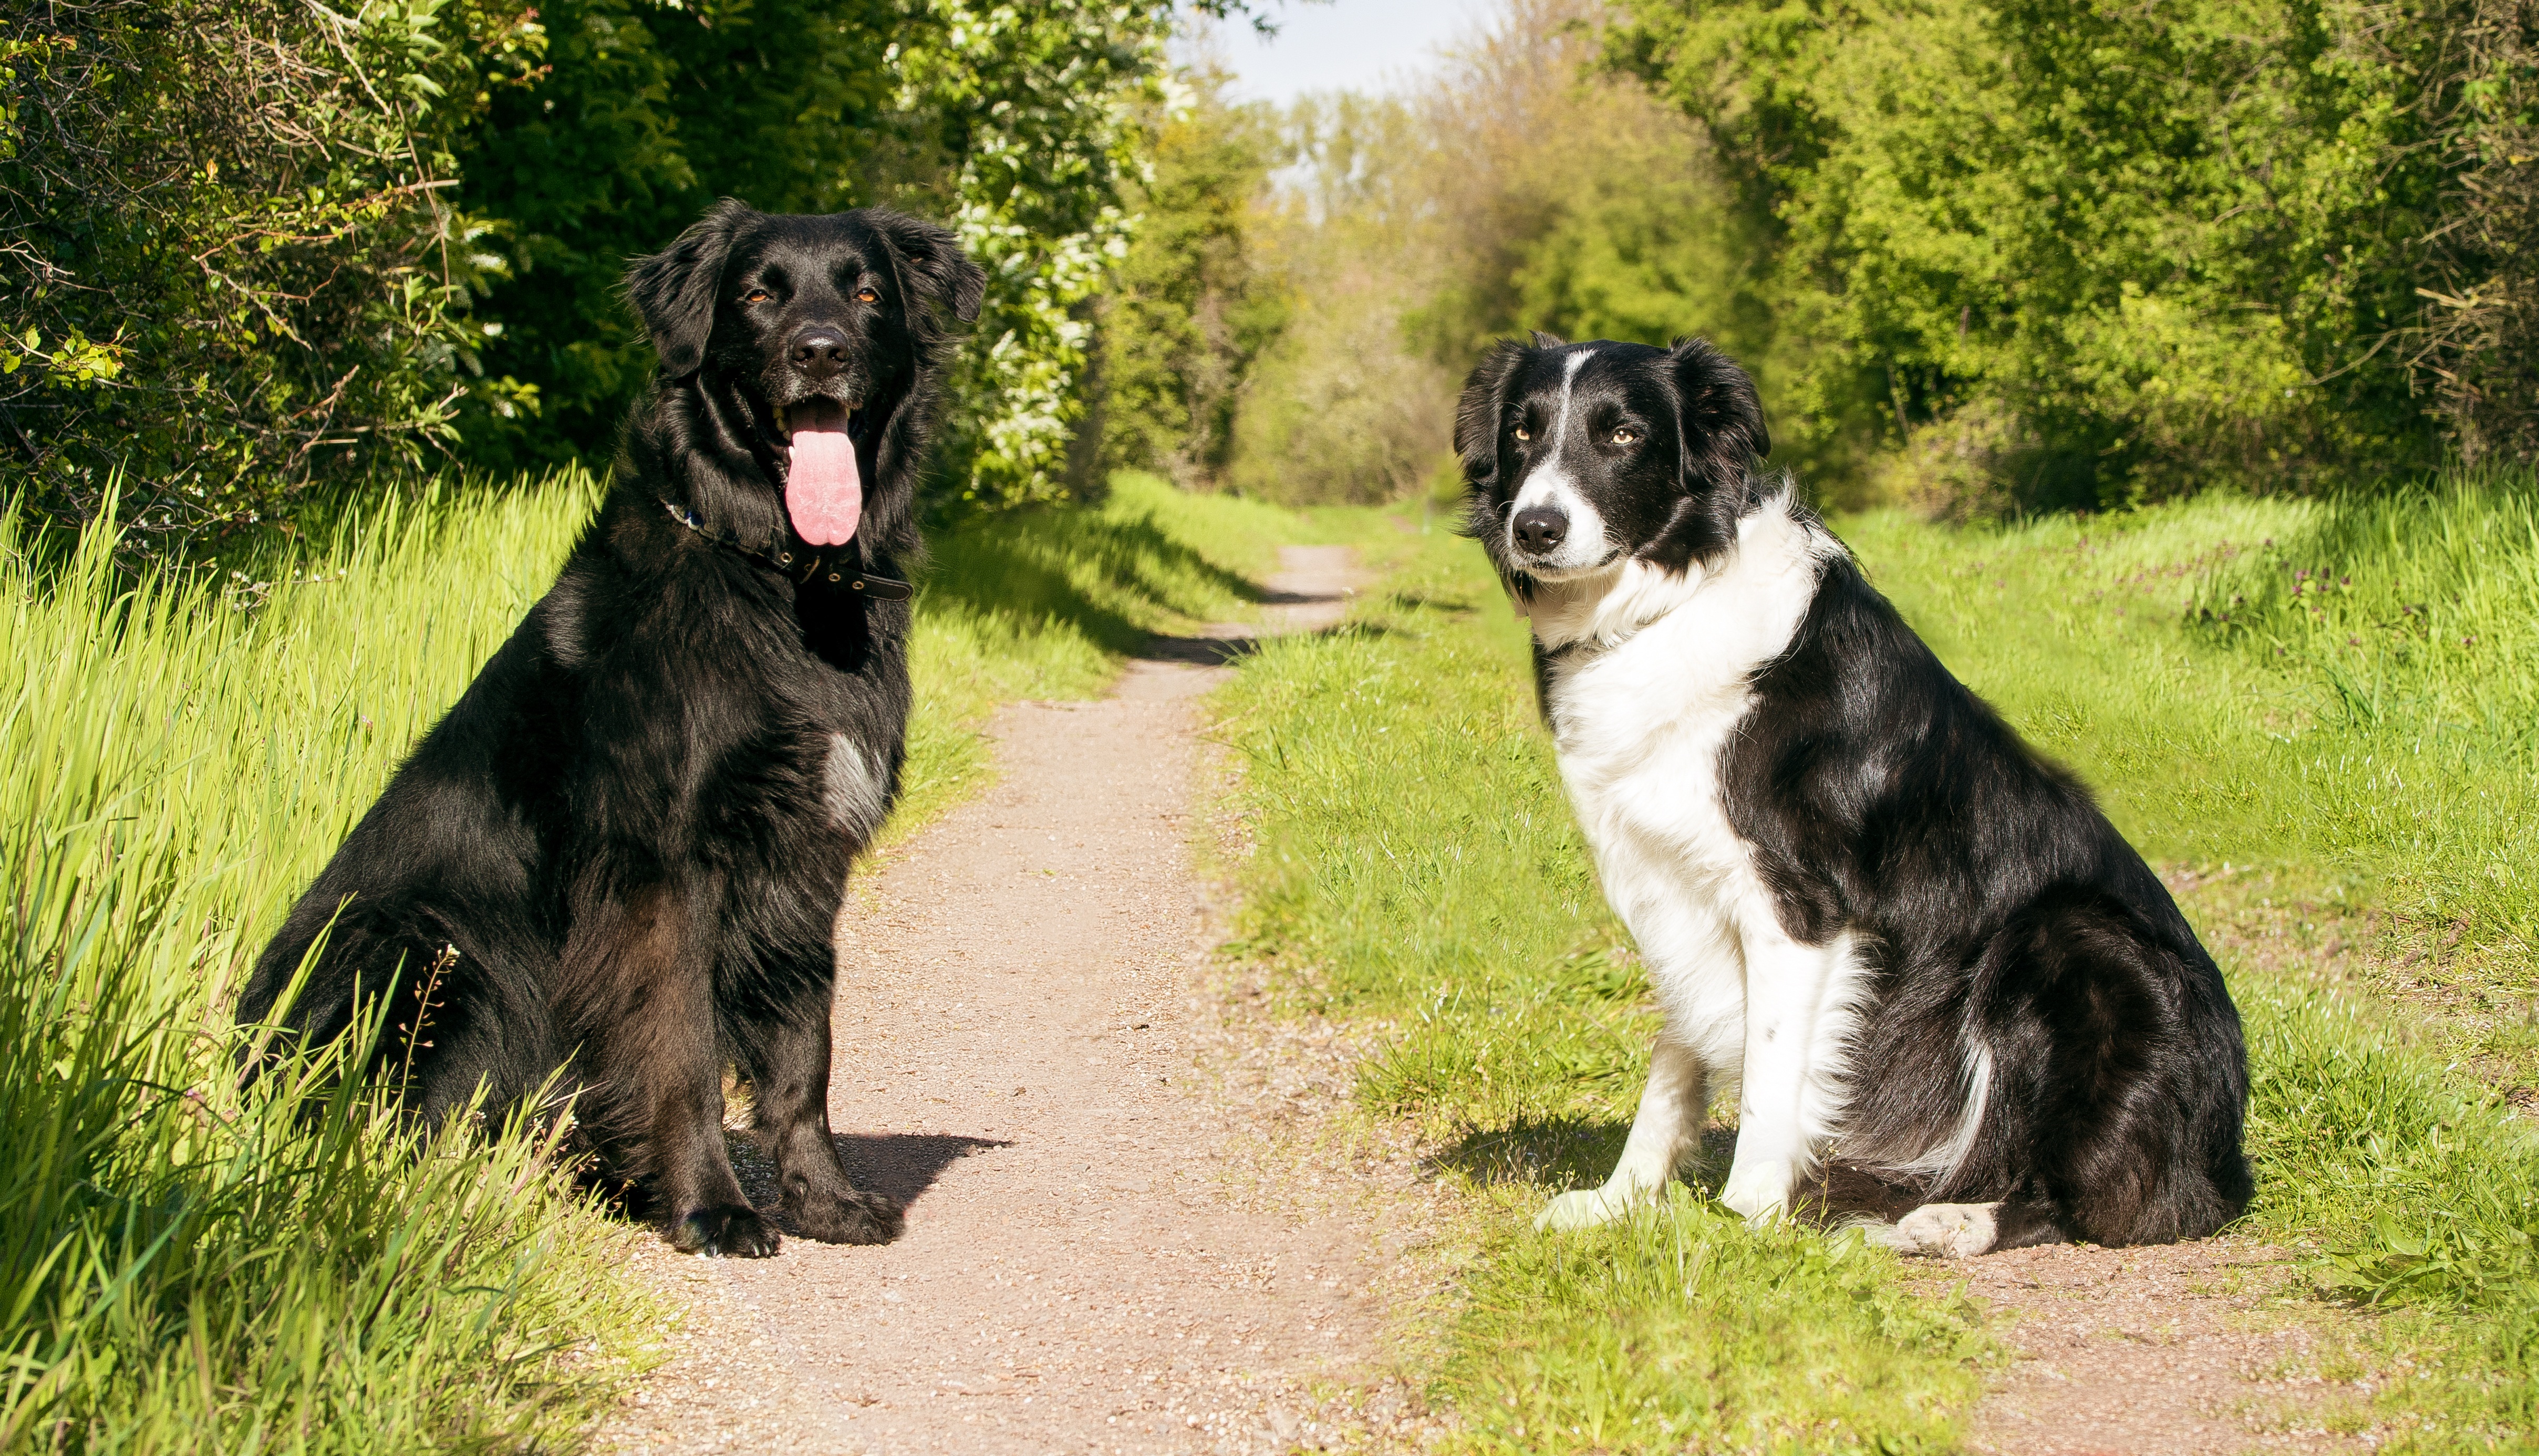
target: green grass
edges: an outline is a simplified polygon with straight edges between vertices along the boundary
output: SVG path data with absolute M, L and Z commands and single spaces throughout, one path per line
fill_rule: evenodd
M 2527 948 L 2539 926 L 2539 486 L 2527 477 L 2486 476 L 2332 504 L 2217 499 L 2125 516 L 2054 520 L 2008 530 L 1940 532 L 1893 514 L 1845 521 L 1845 531 L 1873 573 L 1958 673 L 2097 785 L 2121 826 L 2154 857 L 2182 863 L 2250 862 L 2299 868 L 2331 899 L 2365 898 L 2392 912 L 2460 928 L 2492 953 L 2488 975 L 2533 991 Z
M 237 1089 L 228 1008 L 250 956 L 402 757 L 544 589 L 595 500 L 588 479 L 573 474 L 512 493 L 444 492 L 376 512 L 262 571 L 132 583 L 111 565 L 104 531 L 50 555 L 5 523 L 0 530 L 0 1451 L 368 1451 L 566 1448 L 637 1364 L 661 1311 L 617 1272 L 625 1241 L 651 1235 L 610 1221 L 571 1192 L 558 1149 L 529 1140 L 402 1135 L 369 1095 L 305 1060 L 249 1095 Z M 1294 519 L 1241 503 L 1182 498 L 1150 479 L 1126 478 L 1102 508 L 976 520 L 940 541 L 913 651 L 922 689 L 900 830 L 977 787 L 986 760 L 977 728 L 999 699 L 1095 693 L 1139 633 L 1246 610 L 1245 583 Z
M 1288 1001 L 1381 1032 L 1357 1090 L 1371 1112 L 1413 1122 L 1485 1213 L 1433 1392 L 1463 1418 L 1449 1447 L 1482 1450 L 1948 1450 L 1991 1352 L 1979 1313 L 1923 1293 L 1885 1253 L 1779 1232 L 1753 1235 L 1689 1194 L 1622 1228 L 1576 1239 L 1536 1236 L 1524 1220 L 1551 1192 L 1602 1180 L 1625 1132 L 1654 1021 L 1624 937 L 1601 902 L 1534 713 L 1523 636 L 1470 544 L 1368 526 L 1358 534 L 1389 571 L 1347 631 L 1265 650 L 1225 696 L 1225 732 L 1244 754 L 1239 799 L 1259 834 L 1242 948 L 1278 964 Z M 1955 532 L 1886 515 L 1841 523 L 1867 564 L 1951 663 L 2037 742 L 2098 784 L 2120 825 L 2158 862 L 2262 867 L 2267 882 L 2330 911 L 2397 910 L 2398 938 L 2455 926 L 2484 995 L 2509 999 L 2527 962 L 2531 648 L 2538 635 L 2528 485 L 2486 479 L 2375 502 L 2312 505 L 2210 500 L 2115 518 Z M 2326 1298 L 2375 1309 L 2364 1330 L 2384 1436 L 2413 1449 L 2522 1449 L 2539 1414 L 2539 1151 L 2527 1127 L 2398 1009 L 2301 964 L 2223 951 L 2249 1031 L 2254 1075 L 2249 1143 L 2262 1185 L 2247 1227 L 2287 1246 Z M 1726 1146 L 1715 1137 L 1693 1182 L 1716 1182 Z M 2342 595 L 2320 605 L 2304 584 L 2324 568 Z M 2189 899 L 2209 929 L 2230 903 Z

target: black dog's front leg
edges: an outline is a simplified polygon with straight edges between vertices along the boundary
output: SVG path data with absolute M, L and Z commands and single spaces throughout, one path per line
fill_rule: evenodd
M 832 1137 L 827 1108 L 831 1053 L 828 983 L 821 977 L 816 1000 L 806 995 L 797 1014 L 753 1029 L 747 1069 L 753 1086 L 757 1127 L 777 1158 L 786 1211 L 803 1236 L 830 1243 L 874 1244 L 889 1242 L 903 1230 L 903 1210 L 894 1200 L 855 1188 L 843 1164 Z
M 559 985 L 559 1019 L 577 1029 L 594 1129 L 613 1160 L 642 1176 L 656 1208 L 666 1213 L 668 1239 L 683 1251 L 743 1257 L 770 1257 L 780 1248 L 780 1235 L 749 1204 L 731 1168 L 723 1136 L 722 1056 L 713 996 L 710 939 L 703 921 L 719 898 L 707 887 L 654 885 L 634 893 L 603 898 L 579 917 Z

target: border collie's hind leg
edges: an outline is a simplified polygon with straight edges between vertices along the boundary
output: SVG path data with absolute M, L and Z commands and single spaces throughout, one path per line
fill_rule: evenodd
M 881 1244 L 896 1238 L 903 1228 L 903 1209 L 893 1199 L 855 1188 L 836 1149 L 827 1111 L 831 1057 L 830 981 L 823 975 L 798 998 L 790 1013 L 745 1029 L 742 1057 L 752 1085 L 756 1124 L 777 1158 L 785 1210 L 803 1236 L 829 1243 Z
M 1706 1109 L 1704 1071 L 1692 1050 L 1662 1033 L 1653 1048 L 1651 1073 L 1623 1152 L 1611 1176 L 1602 1188 L 1567 1192 L 1554 1199 L 1535 1219 L 1538 1229 L 1569 1229 L 1593 1226 L 1622 1215 L 1633 1202 L 1663 1189 L 1680 1160 L 1697 1140 Z
M 1943 1258 L 1971 1257 L 2001 1251 L 2069 1241 L 2054 1204 L 2030 1189 L 2009 1199 L 1983 1203 L 1927 1203 L 1906 1213 L 1875 1240 L 1899 1251 Z
M 1979 974 L 1993 989 L 1981 995 L 1996 1075 L 2004 1079 L 1983 1136 L 1992 1145 L 1990 1190 L 1962 1178 L 1938 1193 L 1958 1198 L 2009 1187 L 1997 1202 L 1929 1204 L 1897 1221 L 1895 1243 L 1922 1252 L 1957 1257 L 2073 1238 L 2115 1247 L 2210 1235 L 2242 1208 L 2250 1190 L 2237 1140 L 2245 1067 L 2238 1026 L 2209 960 L 2185 961 L 2121 904 L 2085 892 L 2043 903 L 2004 928 Z

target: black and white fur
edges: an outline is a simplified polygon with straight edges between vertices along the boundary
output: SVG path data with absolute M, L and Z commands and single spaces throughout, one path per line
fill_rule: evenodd
M 1456 428 L 1475 533 L 1534 626 L 1539 682 L 1560 768 L 1611 902 L 1634 935 L 1665 1015 L 1648 1084 L 1619 1163 L 1602 1189 L 1561 1194 L 1537 1221 L 1563 1228 L 1606 1220 L 1664 1184 L 1698 1137 L 1713 1087 L 1736 1086 L 1739 1136 L 1721 1201 L 1752 1221 L 1790 1214 L 1867 1223 L 1883 1241 L 1925 1254 L 1963 1255 L 2065 1239 L 2125 1246 L 2208 1235 L 2241 1211 L 2252 1190 L 2240 1144 L 2247 1080 L 2240 1024 L 2218 970 L 2161 883 L 2068 774 L 2042 760 L 1934 658 L 1817 517 L 1757 464 L 1770 447 L 1747 375 L 1709 345 L 1564 344 L 1538 334 L 1534 348 L 1502 343 L 1469 379 Z
M 496 1106 L 520 1102 L 561 1067 L 588 1151 L 688 1250 L 754 1257 L 776 1252 L 779 1231 L 742 1194 L 723 1144 L 723 1068 L 742 1072 L 795 1230 L 825 1242 L 879 1243 L 901 1229 L 897 1204 L 852 1185 L 827 1124 L 835 925 L 851 861 L 878 829 L 896 794 L 910 707 L 909 604 L 858 592 L 863 576 L 904 570 L 922 551 L 915 504 L 948 324 L 977 316 L 985 278 L 945 229 L 877 209 L 815 217 L 764 215 L 727 201 L 628 276 L 629 294 L 654 340 L 661 367 L 628 426 L 606 500 L 546 594 L 424 739 L 292 912 L 255 966 L 238 1012 L 326 1042 L 359 1025 L 365 1003 L 385 1005 L 377 1060 L 407 1072 L 410 1106 L 435 1119 L 482 1092 Z M 846 547 L 811 547 L 788 523 L 789 407 L 848 410 L 865 486 L 862 521 Z

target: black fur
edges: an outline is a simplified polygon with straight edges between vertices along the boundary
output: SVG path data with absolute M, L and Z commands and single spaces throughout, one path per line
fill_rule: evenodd
M 1768 886 L 1783 931 L 1810 945 L 1849 931 L 1868 948 L 1871 987 L 1848 1060 L 1854 1091 L 1848 1120 L 1809 1197 L 1825 1213 L 1893 1218 L 1921 1203 L 2001 1203 L 1998 1248 L 2067 1237 L 2119 1246 L 2206 1235 L 2236 1215 L 2253 1191 L 2240 1141 L 2247 1082 L 2241 1025 L 2217 968 L 2158 879 L 2069 774 L 2043 761 L 1942 664 L 1841 550 L 1827 551 L 1796 635 L 1750 675 L 1751 705 L 1730 735 L 1718 770 L 1725 815 Z M 1751 381 L 1708 344 L 1595 344 L 1595 368 L 1564 375 L 1572 351 L 1540 334 L 1533 348 L 1502 343 L 1473 372 L 1461 403 L 1455 442 L 1469 482 L 1467 524 L 1520 602 L 1544 592 L 1509 518 L 1565 379 L 1596 448 L 1562 454 L 1568 481 L 1602 519 L 1614 552 L 1674 573 L 1715 568 L 1736 549 L 1740 521 L 1788 488 L 1759 465 L 1770 445 Z M 1894 1173 L 1952 1131 L 1967 1101 L 1965 1047 L 1990 1051 L 1994 1077 L 1971 1152 L 1943 1175 Z M 1584 643 L 1536 649 L 1547 716 L 1557 711 L 1562 653 L 1602 650 Z M 1618 428 L 1642 435 L 1627 449 L 1612 439 Z
M 1789 651 L 1754 678 L 1755 706 L 1724 764 L 1732 819 L 1775 892 L 1784 926 L 1813 941 L 1848 925 L 1875 944 L 1876 990 L 1851 1061 L 1860 1093 L 1841 1144 L 1845 1158 L 1870 1163 L 1929 1146 L 1933 1130 L 1953 1125 L 1964 1098 L 1958 1029 L 1969 1025 L 1993 1052 L 1993 1083 L 1972 1154 L 1946 1175 L 1917 1185 L 1921 1203 L 2004 1202 L 1999 1248 L 2064 1236 L 2106 1245 L 2161 1243 L 2210 1234 L 2242 1211 L 2253 1190 L 2240 1143 L 2247 1080 L 2240 1023 L 2218 969 L 2161 882 L 2069 774 L 2039 759 L 1990 708 L 1953 677 L 1847 557 L 1826 563 L 1809 613 Z
M 435 1120 L 484 1090 L 493 1106 L 519 1102 L 562 1067 L 581 1132 L 607 1174 L 647 1194 L 680 1248 L 752 1256 L 775 1252 L 778 1232 L 748 1205 L 725 1156 L 721 1074 L 736 1062 L 780 1169 L 786 1212 L 804 1235 L 831 1242 L 885 1242 L 901 1227 L 895 1204 L 852 1187 L 826 1124 L 834 930 L 851 860 L 877 828 L 896 790 L 910 701 L 907 604 L 862 598 L 811 564 L 851 549 L 875 573 L 901 571 L 922 554 L 914 504 L 947 325 L 976 317 L 985 279 L 942 229 L 875 209 L 819 217 L 770 216 L 727 201 L 629 276 L 628 288 L 661 358 L 652 392 L 629 422 L 606 500 L 546 595 L 404 765 L 260 956 L 238 1010 L 241 1021 L 281 1020 L 318 1042 L 343 1035 L 375 998 L 386 1005 L 377 1062 L 410 1070 L 408 1106 Z M 812 548 L 791 533 L 782 497 L 787 449 L 774 411 L 819 394 L 856 406 L 865 511 L 849 548 Z M 819 328 L 839 335 L 840 348 L 807 365 L 794 344 Z M 714 534 L 769 544 L 783 567 L 715 541 Z M 282 996 L 323 935 L 304 989 L 286 1007 Z M 832 755 L 853 751 L 865 776 L 842 775 Z

